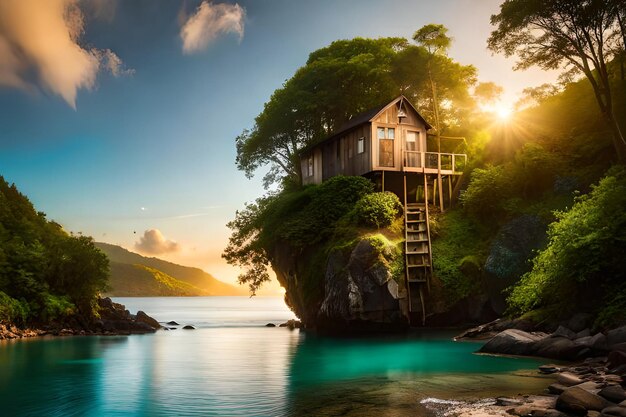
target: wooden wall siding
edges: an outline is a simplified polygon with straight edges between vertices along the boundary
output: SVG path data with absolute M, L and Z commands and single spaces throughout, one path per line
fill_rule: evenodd
M 335 139 L 324 144 L 322 152 L 322 179 L 325 180 L 337 175 L 347 175 L 351 176 L 362 175 L 371 171 L 371 153 L 370 132 L 369 123 L 361 126 Z M 358 139 L 364 137 L 364 152 L 359 154 L 358 151 Z
M 318 147 L 306 154 L 302 155 L 300 162 L 300 166 L 302 175 L 302 179 L 303 185 L 314 184 L 318 184 L 322 182 L 322 152 Z M 313 154 L 313 175 L 311 176 L 308 175 L 308 167 L 309 157 Z
M 407 130 L 419 132 L 419 138 L 420 142 L 417 146 L 417 150 L 426 151 L 426 127 L 415 112 L 408 105 L 403 107 L 408 117 L 402 119 L 402 124 L 397 120 L 398 104 L 392 105 L 372 120 L 370 131 L 372 155 L 372 170 L 400 171 L 402 167 L 404 143 Z M 377 131 L 378 127 L 391 128 L 395 128 L 395 140 L 391 141 L 379 141 L 377 137 Z M 393 145 L 393 159 L 389 156 L 381 155 L 381 152 L 390 152 L 389 147 Z

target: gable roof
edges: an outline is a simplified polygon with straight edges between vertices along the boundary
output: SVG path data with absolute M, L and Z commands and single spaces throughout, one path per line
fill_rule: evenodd
M 400 95 L 391 101 L 385 104 L 358 114 L 354 116 L 340 127 L 340 128 L 324 139 L 306 147 L 300 151 L 301 154 L 309 151 L 313 148 L 317 146 L 332 140 L 339 136 L 360 126 L 366 123 L 372 122 L 376 117 L 387 109 L 401 100 L 413 110 L 417 115 L 419 120 L 423 122 L 427 130 L 433 128 L 421 115 L 409 100 L 404 95 Z

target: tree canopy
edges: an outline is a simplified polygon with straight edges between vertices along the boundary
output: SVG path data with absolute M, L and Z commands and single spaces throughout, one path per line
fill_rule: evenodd
M 96 248 L 91 237 L 68 235 L 56 222 L 46 220 L 44 213 L 36 212 L 29 200 L 16 189 L 15 185 L 10 185 L 0 176 L 0 321 L 19 323 L 31 321 L 43 322 L 78 312 L 87 318 L 95 313 L 95 303 L 99 292 L 106 288 L 108 277 L 108 258 Z
M 270 166 L 264 180 L 266 186 L 283 181 L 300 184 L 299 152 L 305 147 L 325 138 L 354 116 L 389 101 L 400 94 L 404 94 L 412 101 L 427 120 L 433 118 L 429 81 L 426 68 L 431 61 L 433 78 L 436 83 L 440 102 L 448 104 L 441 116 L 443 129 L 458 126 L 472 103 L 469 89 L 476 81 L 476 71 L 474 67 L 461 65 L 441 53 L 432 58 L 427 45 L 413 45 L 405 38 L 392 38 L 340 40 L 311 53 L 306 63 L 280 88 L 274 92 L 262 111 L 255 119 L 254 126 L 236 137 L 237 167 L 251 177 L 259 167 Z
M 500 6 L 500 13 L 491 17 L 491 23 L 498 27 L 492 32 L 488 42 L 489 48 L 497 52 L 502 52 L 507 56 L 517 55 L 519 59 L 516 68 L 523 69 L 536 65 L 544 69 L 567 69 L 565 76 L 581 72 L 590 82 L 600 110 L 613 132 L 613 145 L 620 161 L 626 159 L 626 141 L 614 113 L 612 84 L 607 64 L 611 58 L 624 51 L 624 27 L 622 19 L 626 4 L 625 0 L 507 0 Z

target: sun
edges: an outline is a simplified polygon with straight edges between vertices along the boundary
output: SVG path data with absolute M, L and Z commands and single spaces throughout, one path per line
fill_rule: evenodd
M 513 109 L 509 106 L 505 104 L 500 103 L 495 107 L 494 111 L 499 120 L 504 121 L 508 120 L 511 116 L 513 112 Z

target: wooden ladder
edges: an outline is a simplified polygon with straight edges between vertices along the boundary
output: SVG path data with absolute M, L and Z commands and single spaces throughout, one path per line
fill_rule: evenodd
M 413 312 L 420 307 L 420 306 L 414 306 L 412 292 L 419 291 L 421 309 L 422 325 L 424 325 L 426 316 L 425 299 L 425 289 L 430 290 L 430 278 L 432 274 L 432 258 L 430 237 L 428 220 L 428 205 L 425 203 L 405 203 L 405 272 L 409 304 L 409 313 Z

